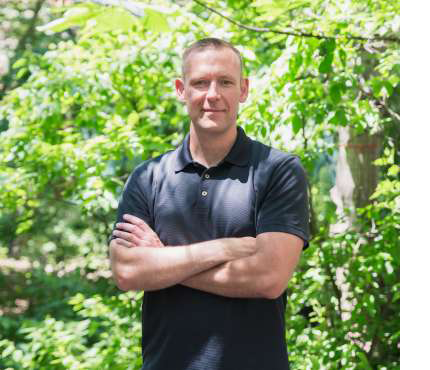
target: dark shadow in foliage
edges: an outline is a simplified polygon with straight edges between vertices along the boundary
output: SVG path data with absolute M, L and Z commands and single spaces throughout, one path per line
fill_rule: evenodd
M 40 268 L 20 271 L 2 268 L 0 272 L 0 284 L 2 288 L 0 292 L 0 308 L 2 312 L 0 319 L 0 330 L 2 337 L 17 342 L 24 340 L 17 331 L 25 320 L 41 321 L 48 315 L 58 320 L 66 321 L 80 319 L 69 303 L 69 299 L 79 293 L 87 297 L 93 296 L 97 294 L 108 297 L 114 296 L 120 293 L 111 280 L 101 277 L 94 280 L 89 280 L 85 278 L 83 269 L 76 269 L 60 277 L 56 272 L 48 273 Z M 22 303 L 17 307 L 17 302 Z

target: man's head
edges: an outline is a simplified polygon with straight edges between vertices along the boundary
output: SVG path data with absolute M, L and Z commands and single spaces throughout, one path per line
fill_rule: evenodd
M 182 79 L 176 80 L 176 88 L 179 99 L 186 104 L 194 128 L 198 130 L 202 129 L 220 133 L 224 132 L 235 127 L 239 104 L 245 101 L 248 95 L 249 81 L 242 76 L 242 59 L 239 51 L 226 41 L 213 38 L 208 38 L 196 42 L 186 49 L 183 55 Z
M 187 62 L 188 57 L 194 52 L 202 51 L 209 48 L 218 49 L 227 48 L 233 51 L 237 55 L 240 65 L 240 75 L 243 76 L 243 60 L 241 55 L 239 51 L 230 43 L 226 41 L 216 38 L 206 38 L 197 41 L 190 45 L 184 52 L 182 56 L 182 78 L 184 81 L 186 76 Z

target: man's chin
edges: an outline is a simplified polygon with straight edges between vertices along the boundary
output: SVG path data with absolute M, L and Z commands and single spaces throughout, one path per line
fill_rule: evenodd
M 202 127 L 214 128 L 218 128 L 227 126 L 226 123 L 213 120 L 204 120 L 201 124 Z
M 221 122 L 212 120 L 204 120 L 197 122 L 198 123 L 194 126 L 198 129 L 211 131 L 216 132 L 222 132 L 227 131 L 230 127 L 231 125 L 225 122 Z

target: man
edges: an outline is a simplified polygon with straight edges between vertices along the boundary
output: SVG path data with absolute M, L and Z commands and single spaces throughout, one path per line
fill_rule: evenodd
M 288 370 L 288 358 L 285 340 L 284 314 L 286 301 L 284 291 L 298 261 L 302 248 L 308 244 L 308 204 L 305 174 L 297 158 L 249 139 L 241 128 L 236 125 L 239 103 L 243 103 L 248 95 L 249 81 L 242 76 L 242 60 L 239 52 L 230 43 L 210 37 L 199 41 L 188 47 L 183 56 L 183 77 L 176 81 L 177 96 L 186 106 L 191 120 L 189 133 L 180 147 L 157 158 L 146 161 L 135 169 L 128 180 L 119 204 L 118 219 L 110 246 L 112 271 L 118 287 L 124 290 L 144 290 L 142 330 L 143 370 Z

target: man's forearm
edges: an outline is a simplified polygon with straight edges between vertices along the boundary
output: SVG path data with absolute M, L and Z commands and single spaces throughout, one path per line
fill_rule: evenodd
M 111 251 L 112 269 L 119 287 L 126 290 L 132 289 L 157 290 L 179 283 L 189 287 L 208 292 L 229 297 L 256 298 L 277 298 L 285 289 L 299 260 L 304 241 L 298 236 L 282 232 L 268 232 L 259 234 L 256 238 L 251 237 L 219 239 L 196 244 L 193 248 L 197 248 L 194 259 L 186 258 L 186 249 L 191 246 L 179 247 L 174 247 L 176 253 L 170 252 L 173 248 L 153 248 L 157 250 L 166 250 L 167 259 L 163 259 L 164 253 L 147 251 L 153 246 L 163 246 L 157 235 L 149 227 L 144 221 L 130 215 L 123 215 L 128 223 L 118 223 L 114 234 L 125 248 Z M 213 260 L 212 253 L 217 251 L 216 247 L 221 241 L 227 249 L 222 252 L 229 251 L 228 256 L 222 254 Z M 200 259 L 199 252 L 209 259 Z M 119 257 L 129 255 L 125 262 Z M 200 252 L 199 246 L 207 249 Z M 132 252 L 127 252 L 127 247 L 131 248 Z M 148 254 L 147 258 L 139 254 Z M 143 251 L 134 251 L 143 248 Z
M 118 286 L 124 290 L 144 290 L 148 291 L 162 289 L 177 284 L 194 275 L 212 268 L 218 265 L 250 254 L 243 246 L 247 238 L 225 238 L 194 244 L 187 246 L 155 248 L 147 247 L 128 248 L 114 243 L 110 247 L 112 271 Z
M 271 278 L 267 270 L 263 268 L 258 251 L 255 255 L 227 262 L 195 275 L 180 283 L 186 286 L 192 288 L 223 296 L 237 298 L 273 298 L 270 290 Z
M 268 232 L 258 235 L 255 240 L 256 253 L 250 256 L 239 259 L 222 264 L 202 273 L 193 276 L 182 282 L 185 286 L 220 295 L 237 298 L 264 298 L 273 299 L 278 297 L 284 292 L 298 262 L 304 244 L 303 240 L 294 235 L 278 232 Z

